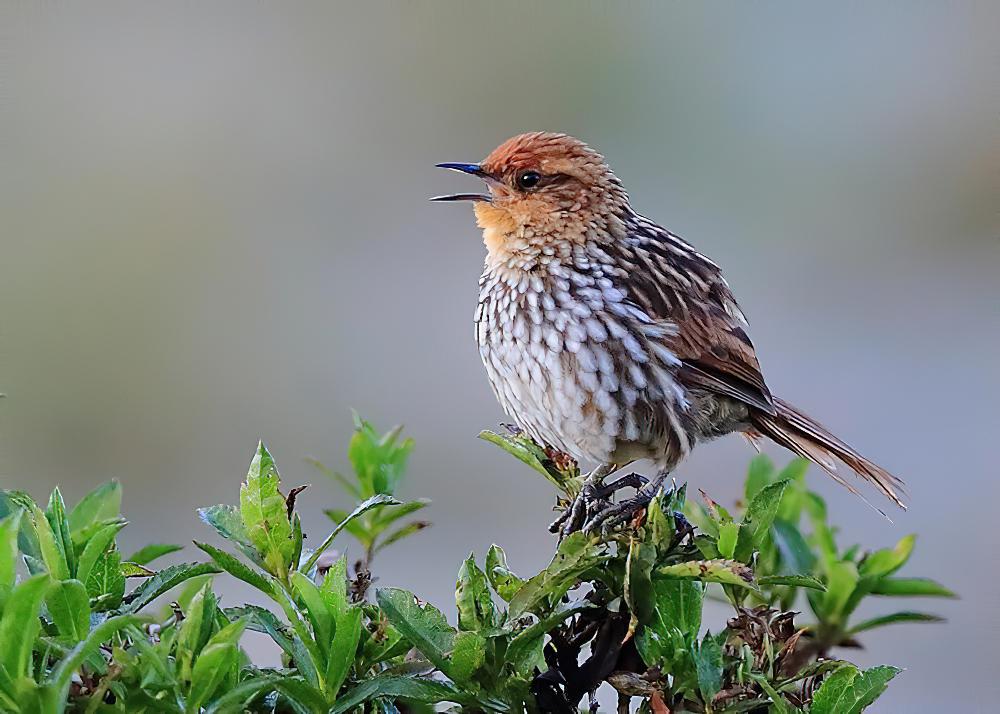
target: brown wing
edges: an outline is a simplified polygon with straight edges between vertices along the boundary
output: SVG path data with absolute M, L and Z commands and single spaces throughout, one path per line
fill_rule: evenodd
M 677 325 L 679 334 L 669 339 L 672 350 L 683 363 L 677 376 L 689 386 L 700 387 L 740 400 L 769 414 L 775 414 L 775 404 L 763 378 L 752 343 L 745 330 L 747 323 L 718 266 L 681 239 L 645 218 L 639 217 L 629 228 L 629 237 L 615 246 L 616 258 L 625 270 L 625 281 L 630 298 L 653 318 L 671 321 Z

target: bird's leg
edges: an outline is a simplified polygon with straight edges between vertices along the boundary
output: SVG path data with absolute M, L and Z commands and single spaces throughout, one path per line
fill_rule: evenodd
M 623 522 L 631 518 L 637 510 L 648 505 L 666 480 L 669 475 L 669 470 L 663 470 L 656 475 L 653 480 L 645 485 L 634 497 L 606 507 L 589 518 L 581 529 L 588 534 L 597 530 L 608 531 Z
M 603 487 L 603 480 L 617 469 L 616 465 L 609 463 L 604 463 L 597 467 L 586 476 L 578 494 L 560 516 L 549 527 L 550 532 L 560 532 L 562 538 L 579 529 L 587 515 L 588 503 L 593 500 L 593 490 Z

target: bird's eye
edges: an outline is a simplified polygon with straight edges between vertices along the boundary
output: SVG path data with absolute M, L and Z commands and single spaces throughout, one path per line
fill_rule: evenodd
M 538 185 L 542 178 L 539 172 L 532 170 L 526 170 L 517 175 L 516 182 L 518 187 L 524 190 L 529 190 L 534 188 Z

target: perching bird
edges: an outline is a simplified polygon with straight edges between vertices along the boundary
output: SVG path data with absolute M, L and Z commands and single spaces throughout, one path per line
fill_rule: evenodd
M 676 465 L 700 442 L 737 431 L 753 439 L 762 435 L 819 465 L 841 484 L 858 493 L 837 468 L 840 461 L 901 507 L 902 481 L 864 457 L 792 405 L 772 395 L 762 375 L 745 318 L 719 267 L 681 238 L 635 211 L 621 182 L 599 153 L 577 139 L 557 133 L 526 133 L 507 140 L 480 163 L 444 163 L 437 166 L 483 178 L 489 192 L 439 196 L 435 201 L 472 201 L 487 250 L 476 315 L 476 334 L 483 363 L 502 409 L 534 440 L 599 466 L 587 478 L 587 488 L 567 514 L 564 532 L 620 522 L 650 499 Z M 620 484 L 602 488 L 602 480 L 615 469 L 638 459 L 652 459 L 658 475 L 632 499 L 612 506 L 603 499 Z

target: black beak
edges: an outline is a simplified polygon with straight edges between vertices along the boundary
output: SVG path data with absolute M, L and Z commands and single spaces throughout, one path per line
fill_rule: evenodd
M 447 162 L 437 164 L 436 167 L 460 172 L 486 179 L 490 178 L 489 174 L 478 164 L 474 163 Z M 476 193 L 460 193 L 433 197 L 430 201 L 441 202 L 469 201 L 476 202 L 490 202 L 491 198 L 488 194 Z

